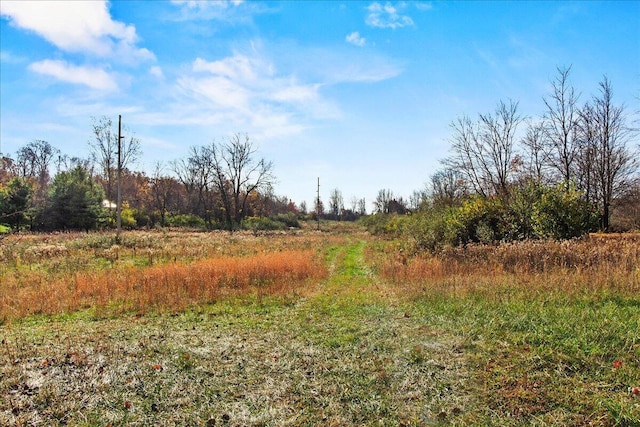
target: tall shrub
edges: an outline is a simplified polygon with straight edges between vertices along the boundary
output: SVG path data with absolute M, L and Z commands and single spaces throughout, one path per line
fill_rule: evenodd
M 563 184 L 557 186 L 544 188 L 534 206 L 531 217 L 533 229 L 537 238 L 568 239 L 578 237 L 598 228 L 598 217 L 591 206 L 582 198 L 582 192 L 577 190 L 572 184 L 568 188 Z

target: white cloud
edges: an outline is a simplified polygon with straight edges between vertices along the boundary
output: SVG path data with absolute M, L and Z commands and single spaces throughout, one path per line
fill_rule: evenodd
M 147 125 L 189 125 L 201 128 L 200 132 L 213 132 L 218 135 L 228 132 L 242 131 L 260 139 L 267 139 L 296 135 L 308 128 L 320 125 L 328 120 L 340 120 L 343 116 L 340 106 L 333 100 L 327 98 L 322 90 L 332 86 L 353 83 L 370 83 L 397 76 L 402 70 L 400 65 L 386 57 L 373 55 L 359 49 L 355 51 L 344 46 L 342 50 L 301 47 L 295 44 L 282 44 L 266 47 L 258 41 L 231 55 L 213 60 L 203 57 L 195 57 L 187 67 L 181 67 L 175 82 L 167 74 L 165 82 L 173 85 L 156 92 L 148 102 L 149 107 L 131 117 L 136 121 Z
M 270 75 L 273 73 L 272 66 L 256 59 L 251 59 L 244 55 L 239 54 L 219 61 L 208 62 L 200 58 L 196 59 L 193 64 L 193 70 L 197 72 L 207 72 L 224 78 L 229 79 L 247 82 L 255 81 L 257 77 L 257 73 L 261 70 L 263 74 Z
M 183 5 L 189 8 L 196 9 L 204 9 L 212 7 L 219 8 L 226 8 L 230 5 L 237 6 L 243 3 L 245 0 L 171 0 L 172 3 L 179 5 Z
M 282 102 L 290 102 L 303 103 L 317 100 L 319 95 L 318 94 L 319 84 L 309 85 L 303 85 L 291 84 L 276 91 L 272 94 L 271 99 Z
M 347 42 L 360 47 L 364 46 L 366 42 L 366 39 L 359 34 L 360 33 L 356 31 L 351 33 L 347 35 L 345 39 Z
M 292 76 L 278 74 L 275 67 L 271 62 L 257 56 L 252 57 L 242 54 L 236 54 L 233 56 L 210 62 L 198 57 L 192 64 L 193 76 L 181 79 L 181 86 L 185 89 L 205 97 L 214 103 L 248 111 L 268 105 L 283 107 L 289 107 L 293 104 L 302 104 L 315 102 L 319 100 L 318 90 L 321 85 L 315 84 L 301 84 Z
M 433 4 L 429 2 L 421 2 L 419 3 L 414 3 L 415 6 L 418 10 L 423 11 L 428 11 L 433 10 Z
M 192 63 L 191 71 L 177 80 L 177 87 L 182 97 L 180 103 L 189 107 L 177 109 L 191 113 L 180 113 L 180 118 L 204 125 L 230 126 L 250 133 L 269 137 L 295 134 L 306 128 L 311 119 L 336 118 L 339 114 L 338 108 L 332 103 L 324 99 L 319 92 L 322 85 L 318 83 L 301 82 L 295 75 L 279 72 L 273 63 L 257 53 L 253 48 L 250 54 L 238 53 L 216 61 L 208 61 L 202 58 L 196 58 Z
M 353 83 L 373 83 L 395 77 L 402 72 L 402 65 L 386 57 L 348 49 L 343 52 L 325 49 L 309 49 L 290 44 L 280 45 L 270 51 L 270 56 L 264 55 L 261 43 L 252 43 L 248 49 L 218 60 L 210 61 L 200 57 L 193 60 L 190 69 L 176 80 L 177 103 L 172 109 L 176 114 L 168 120 L 211 126 L 228 126 L 255 134 L 272 135 L 288 134 L 308 127 L 313 121 L 341 119 L 342 115 L 340 108 L 335 102 L 323 96 L 322 89 L 331 86 Z M 270 58 L 278 58 L 278 66 Z M 159 116 L 149 120 L 162 120 Z
M 384 6 L 377 2 L 375 2 L 367 7 L 368 14 L 365 21 L 367 25 L 379 28 L 390 28 L 395 29 L 413 25 L 414 23 L 411 17 L 407 15 L 402 15 L 400 12 L 407 7 L 405 3 L 401 3 L 396 7 L 387 2 Z
M 101 69 L 93 67 L 84 67 L 71 65 L 64 61 L 58 60 L 43 60 L 29 65 L 29 69 L 37 73 L 50 76 L 64 82 L 84 85 L 94 89 L 105 91 L 114 91 L 118 86 L 113 76 Z
M 271 56 L 278 59 L 279 67 L 286 69 L 296 76 L 304 76 L 305 82 L 314 82 L 320 84 L 320 88 L 347 83 L 373 83 L 395 77 L 401 74 L 404 68 L 403 62 L 386 55 L 382 55 L 365 49 L 352 49 L 346 46 L 337 49 L 333 48 L 300 46 L 295 43 L 279 44 L 276 49 L 271 48 Z
M 1 14 L 8 17 L 14 26 L 27 30 L 32 31 L 64 51 L 71 52 L 80 52 L 101 57 L 111 56 L 117 54 L 129 59 L 140 60 L 154 59 L 154 55 L 149 50 L 135 46 L 138 41 L 135 27 L 112 19 L 108 9 L 108 4 L 107 0 L 93 1 L 8 1 L 2 2 Z
M 234 23 L 246 23 L 251 22 L 253 15 L 267 12 L 272 9 L 266 3 L 258 2 L 246 2 L 242 0 L 172 0 L 171 3 L 178 7 L 178 13 L 172 18 L 178 21 L 208 21 L 213 20 L 221 22 Z
M 403 70 L 402 65 L 385 57 L 368 55 L 363 55 L 360 57 L 351 55 L 351 61 L 339 61 L 335 64 L 326 67 L 322 72 L 326 73 L 327 82 L 331 84 L 352 83 L 374 83 L 393 78 L 401 74 Z
M 248 91 L 236 82 L 219 76 L 203 77 L 195 76 L 178 79 L 178 85 L 187 96 L 192 96 L 213 106 L 233 109 L 239 111 L 248 111 L 250 97 Z
M 149 73 L 154 76 L 160 79 L 162 79 L 164 78 L 164 74 L 162 68 L 158 66 L 153 66 L 149 69 Z

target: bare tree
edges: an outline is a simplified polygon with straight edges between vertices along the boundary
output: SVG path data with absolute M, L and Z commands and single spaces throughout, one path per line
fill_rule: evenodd
M 65 154 L 59 154 L 55 160 L 56 168 L 56 173 L 67 172 L 79 167 L 91 172 L 91 159 L 82 158 L 75 156 L 71 157 Z
M 108 200 L 114 200 L 116 188 L 115 183 L 118 165 L 118 134 L 116 129 L 114 132 L 112 120 L 108 116 L 103 116 L 98 119 L 92 116 L 92 129 L 94 140 L 89 142 L 89 145 L 92 161 L 96 163 L 100 169 L 105 184 L 106 196 Z M 124 169 L 141 155 L 141 147 L 140 140 L 133 135 L 128 138 L 123 138 L 121 145 L 121 167 Z
M 350 200 L 350 208 L 351 212 L 356 213 L 357 213 L 358 207 L 358 199 L 356 196 L 352 196 Z
M 429 193 L 426 188 L 421 190 L 414 190 L 409 198 L 408 208 L 413 211 L 418 211 L 424 204 L 429 198 Z
M 39 183 L 48 181 L 49 177 L 49 167 L 54 158 L 59 154 L 59 150 L 46 141 L 42 140 L 33 140 L 17 151 L 17 163 L 22 177 L 29 177 L 37 179 Z
M 189 154 L 188 158 L 172 162 L 172 167 L 177 176 L 179 181 L 183 184 L 189 199 L 189 205 L 191 213 L 198 215 L 204 218 L 205 222 L 210 225 L 214 217 L 218 217 L 215 213 L 218 200 L 216 192 L 217 188 L 214 182 L 215 178 L 215 165 L 213 159 L 212 148 L 207 146 L 195 146 L 190 148 Z
M 4 184 L 8 183 L 11 178 L 16 174 L 15 167 L 15 163 L 11 157 L 0 155 L 0 184 Z
M 552 93 L 543 99 L 547 110 L 544 116 L 544 132 L 549 164 L 559 172 L 562 181 L 567 187 L 574 176 L 576 158 L 579 150 L 577 139 L 579 112 L 577 104 L 579 97 L 570 83 L 569 79 L 571 67 L 557 67 L 558 74 L 552 82 Z
M 175 189 L 176 180 L 163 174 L 163 167 L 161 163 L 157 162 L 154 169 L 153 175 L 150 182 L 151 200 L 153 208 L 160 214 L 160 224 L 163 228 L 166 224 L 166 218 L 172 199 L 176 198 Z
M 533 180 L 538 185 L 544 183 L 547 178 L 546 169 L 548 162 L 548 155 L 545 149 L 545 130 L 543 122 L 532 122 L 528 121 L 526 133 L 521 142 L 521 144 L 524 149 L 524 178 Z
M 581 113 L 581 124 L 582 136 L 585 142 L 585 155 L 588 159 L 584 163 L 590 167 L 584 172 L 595 186 L 595 192 L 601 219 L 601 228 L 604 232 L 609 230 L 611 208 L 616 199 L 622 196 L 631 186 L 633 177 L 639 166 L 637 159 L 627 147 L 632 131 L 628 125 L 623 106 L 617 106 L 613 104 L 613 91 L 609 80 L 605 77 L 600 83 L 600 93 L 591 100 L 584 108 Z
M 273 164 L 262 159 L 258 160 L 253 159 L 257 150 L 247 135 L 235 134 L 224 143 L 213 142 L 209 148 L 213 167 L 213 186 L 220 194 L 225 210 L 225 215 L 230 231 L 233 231 L 234 224 L 240 223 L 246 214 L 247 200 L 251 193 L 269 187 L 275 180 L 272 172 Z
M 340 190 L 336 188 L 331 191 L 329 198 L 329 212 L 333 219 L 339 219 L 344 208 L 344 200 L 342 194 Z
M 36 206 L 43 206 L 47 196 L 47 191 L 50 178 L 49 166 L 54 159 L 60 152 L 48 142 L 43 140 L 34 140 L 18 150 L 17 155 L 17 168 L 20 174 L 24 178 L 28 178 L 35 182 L 35 190 L 32 199 L 32 203 Z
M 469 193 L 467 187 L 462 171 L 446 168 L 437 172 L 431 176 L 431 183 L 430 187 L 431 199 L 434 207 L 442 207 L 456 205 Z
M 488 191 L 483 173 L 484 157 L 484 148 L 479 137 L 479 131 L 476 124 L 472 122 L 470 118 L 465 115 L 449 125 L 453 128 L 454 135 L 451 141 L 453 154 L 442 161 L 447 169 L 459 171 L 465 175 L 466 179 L 477 193 L 487 196 Z
M 500 101 L 494 114 L 480 114 L 477 122 L 473 123 L 468 116 L 464 116 L 451 124 L 454 134 L 451 140 L 453 155 L 443 161 L 448 169 L 461 171 L 475 191 L 484 196 L 507 193 L 511 175 L 515 144 L 515 136 L 518 126 L 523 119 L 517 112 L 518 102 L 510 101 L 508 105 Z
M 390 205 L 394 197 L 393 191 L 389 189 L 381 189 L 378 193 L 375 201 L 374 202 L 375 211 L 378 213 L 382 213 L 387 214 L 390 210 Z
M 357 211 L 358 215 L 359 215 L 363 216 L 367 214 L 366 207 L 366 202 L 365 198 L 360 198 L 358 201 L 358 207 Z

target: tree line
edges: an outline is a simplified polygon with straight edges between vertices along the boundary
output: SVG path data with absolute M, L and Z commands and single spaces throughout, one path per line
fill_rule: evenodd
M 118 135 L 109 117 L 92 118 L 92 137 L 89 143 L 90 158 L 69 157 L 44 140 L 31 141 L 17 151 L 14 157 L 0 155 L 0 223 L 14 230 L 87 230 L 114 227 L 116 221 L 115 212 L 119 164 L 121 172 L 120 188 L 123 202 L 122 225 L 127 228 L 164 226 L 183 226 L 213 229 L 222 228 L 233 230 L 242 227 L 269 229 L 280 229 L 299 225 L 298 216 L 308 214 L 287 198 L 275 195 L 273 189 L 275 180 L 272 163 L 257 157 L 257 148 L 248 135 L 236 134 L 220 142 L 214 141 L 207 145 L 191 147 L 186 158 L 176 160 L 165 166 L 157 164 L 151 176 L 130 167 L 141 155 L 141 142 L 134 136 L 122 139 L 118 154 Z
M 543 97 L 544 111 L 541 117 L 525 117 L 519 111 L 519 103 L 512 100 L 499 102 L 493 112 L 479 114 L 475 119 L 465 115 L 451 122 L 450 155 L 441 161 L 442 169 L 433 174 L 425 190 L 415 191 L 408 202 L 391 197 L 390 190 L 381 190 L 376 200 L 377 211 L 383 214 L 413 212 L 412 219 L 402 219 L 387 215 L 367 219 L 370 230 L 377 232 L 405 232 L 417 246 L 434 250 L 445 244 L 460 244 L 536 238 L 571 238 L 593 231 L 621 231 L 640 228 L 640 189 L 637 130 L 630 121 L 624 105 L 615 104 L 611 82 L 606 76 L 599 82 L 597 92 L 582 103 L 570 81 L 571 67 L 559 67 L 551 83 L 551 92 Z

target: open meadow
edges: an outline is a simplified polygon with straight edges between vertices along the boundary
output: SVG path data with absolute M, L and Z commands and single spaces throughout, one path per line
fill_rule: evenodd
M 446 249 L 436 255 L 411 253 L 403 242 L 372 237 L 354 225 L 327 232 L 297 231 L 266 234 L 182 231 L 126 232 L 117 246 L 113 234 L 17 234 L 0 240 L 0 426 L 121 426 L 136 425 L 183 426 L 300 426 L 551 425 L 640 426 L 640 235 L 597 235 L 565 242 L 532 242 Z

